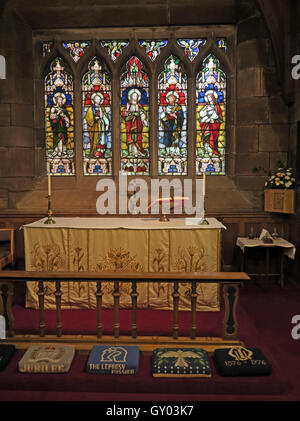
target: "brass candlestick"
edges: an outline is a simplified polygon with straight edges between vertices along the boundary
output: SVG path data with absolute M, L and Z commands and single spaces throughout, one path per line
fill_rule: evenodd
M 47 195 L 46 198 L 48 198 L 48 218 L 45 222 L 44 220 L 44 224 L 55 224 L 56 222 L 53 218 L 52 220 L 52 215 L 53 215 L 51 207 L 51 195 Z
M 209 223 L 206 218 L 205 215 L 206 211 L 205 210 L 205 197 L 204 195 L 204 199 L 203 212 L 203 218 L 200 224 L 201 225 L 209 225 Z
M 161 215 L 159 221 L 162 222 L 168 222 L 170 220 L 166 214 L 165 213 Z

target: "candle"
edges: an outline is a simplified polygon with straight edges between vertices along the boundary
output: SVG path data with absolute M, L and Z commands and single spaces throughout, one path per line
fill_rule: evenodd
M 51 176 L 52 175 L 48 174 L 48 196 L 51 196 Z
M 203 177 L 203 195 L 205 198 L 206 188 L 206 175 L 204 172 Z

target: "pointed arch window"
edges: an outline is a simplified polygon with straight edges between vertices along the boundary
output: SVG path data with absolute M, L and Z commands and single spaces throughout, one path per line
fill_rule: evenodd
M 196 80 L 196 161 L 196 174 L 200 175 L 204 173 L 215 175 L 225 174 L 225 164 L 226 110 L 226 76 L 224 72 L 220 67 L 219 61 L 213 54 L 209 54 L 203 61 L 203 67 L 198 74 Z
M 102 176 L 117 177 L 120 172 L 132 176 L 149 176 L 153 177 L 178 176 L 226 175 L 225 159 L 228 143 L 226 135 L 227 119 L 227 92 L 234 93 L 233 48 L 235 44 L 235 31 L 228 28 L 209 31 L 203 28 L 196 36 L 191 29 L 180 28 L 175 32 L 161 27 L 157 32 L 146 28 L 136 31 L 129 28 L 119 29 L 117 39 L 112 39 L 112 32 L 108 30 L 92 38 L 85 33 L 82 39 L 76 39 L 75 31 L 69 40 L 65 34 L 57 35 L 55 41 L 51 32 L 38 36 L 40 57 L 46 70 L 40 81 L 41 87 L 35 91 L 44 92 L 44 98 L 39 94 L 38 104 L 44 103 L 36 112 L 44 126 L 47 167 L 47 173 L 58 176 Z M 235 143 L 235 132 L 230 130 L 230 145 Z
M 149 118 L 149 78 L 140 59 L 133 55 L 126 63 L 125 70 L 121 75 L 120 80 L 120 129 L 121 143 L 120 147 L 121 161 L 121 172 L 130 175 L 149 175 L 149 127 L 150 123 Z
M 50 71 L 45 78 L 44 82 L 45 100 L 45 127 L 47 167 L 47 172 L 53 175 L 57 175 L 66 176 L 75 174 L 75 170 L 74 159 L 75 155 L 74 136 L 74 105 L 73 78 L 71 72 L 61 57 L 57 57 L 50 63 Z
M 112 175 L 112 147 L 111 124 L 111 79 L 110 75 L 105 69 L 100 59 L 95 57 L 88 63 L 88 70 L 84 75 L 82 79 L 82 116 L 83 138 L 83 171 L 84 175 Z
M 158 175 L 187 175 L 187 76 L 183 69 L 182 64 L 176 56 L 172 55 L 166 60 L 164 70 L 158 75 L 158 134 Z

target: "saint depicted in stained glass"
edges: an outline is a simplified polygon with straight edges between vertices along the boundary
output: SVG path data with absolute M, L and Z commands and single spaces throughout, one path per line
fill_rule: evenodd
M 109 73 L 104 71 L 100 60 L 95 57 L 89 64 L 89 70 L 83 77 L 82 82 L 83 116 L 83 146 L 84 168 L 84 175 L 112 175 L 112 153 L 111 130 L 111 83 Z
M 216 41 L 217 46 L 225 52 L 226 52 L 227 48 L 227 42 L 226 38 L 217 38 Z
M 45 56 L 49 53 L 51 52 L 53 46 L 53 42 L 51 41 L 46 41 L 48 42 L 43 42 L 43 56 Z
M 219 66 L 219 60 L 211 54 L 203 61 L 203 69 L 198 73 L 196 82 L 197 86 L 196 100 L 197 133 L 196 154 L 196 173 L 224 174 L 225 148 L 225 132 L 226 110 L 226 76 Z
M 122 73 L 120 82 L 121 86 L 121 172 L 129 174 L 137 174 L 144 175 L 149 174 L 149 79 L 147 75 L 144 71 L 142 62 L 134 55 L 126 64 L 126 71 Z
M 63 47 L 67 49 L 76 64 L 83 55 L 86 47 L 90 46 L 92 42 L 88 41 L 66 41 L 62 43 Z
M 106 48 L 112 60 L 115 62 L 122 53 L 124 47 L 125 47 L 130 43 L 127 41 L 102 41 L 101 44 L 102 47 Z
M 176 42 L 182 47 L 185 48 L 185 52 L 191 61 L 193 61 L 196 56 L 197 56 L 199 52 L 199 48 L 206 44 L 206 39 L 180 39 Z
M 71 73 L 65 70 L 66 66 L 61 58 L 56 58 L 50 65 L 50 72 L 45 79 L 45 111 L 46 137 L 47 171 L 55 175 L 75 175 L 74 158 L 74 123 L 73 100 L 73 81 Z
M 160 53 L 160 49 L 166 46 L 167 44 L 167 40 L 142 40 L 138 42 L 141 46 L 145 48 L 147 54 L 153 62 L 154 61 Z
M 187 97 L 187 78 L 186 74 L 182 72 L 179 59 L 172 54 L 165 63 L 165 70 L 159 76 L 158 80 L 159 122 L 159 131 L 158 135 L 159 141 L 159 175 L 182 175 L 187 174 L 187 109 L 186 105 Z

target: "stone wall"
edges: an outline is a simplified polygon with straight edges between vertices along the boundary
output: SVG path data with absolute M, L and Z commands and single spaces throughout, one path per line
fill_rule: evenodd
M 228 168 L 232 168 L 229 176 L 208 179 L 208 189 L 207 210 L 213 212 L 246 212 L 263 210 L 263 190 L 265 179 L 269 171 L 277 168 L 279 161 L 286 163 L 287 159 L 289 128 L 288 123 L 288 109 L 282 99 L 276 76 L 271 43 L 265 25 L 253 0 L 244 0 L 238 2 L 238 7 L 229 19 L 236 15 L 237 42 L 236 51 L 237 68 L 236 89 L 230 100 L 232 110 L 228 133 Z M 0 53 L 7 58 L 7 80 L 0 80 L 0 210 L 21 212 L 28 211 L 42 211 L 45 207 L 46 177 L 43 173 L 45 160 L 44 146 L 36 133 L 40 131 L 34 117 L 33 97 L 34 83 L 34 73 L 32 57 L 32 27 L 12 13 L 3 16 L 0 31 Z M 95 190 L 96 180 L 80 180 L 76 178 L 71 180 L 54 179 L 53 186 L 56 192 L 55 205 L 60 212 L 77 211 L 95 212 L 95 201 L 97 197 Z M 161 24 L 172 23 L 172 19 L 179 24 L 195 24 L 193 14 L 188 12 L 179 19 L 177 2 L 168 14 L 164 12 Z M 138 22 L 139 15 L 135 17 L 131 14 L 127 24 L 133 25 Z M 198 9 L 197 2 L 189 1 L 190 11 Z
M 33 103 L 33 73 L 32 50 L 32 30 L 16 17 L 2 17 L 0 24 L 0 53 L 6 58 L 6 79 L 0 79 L 0 210 L 12 209 L 11 196 L 16 191 L 20 192 L 34 189 L 34 166 L 35 158 L 33 137 L 33 116 L 34 112 Z

